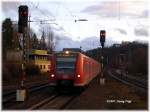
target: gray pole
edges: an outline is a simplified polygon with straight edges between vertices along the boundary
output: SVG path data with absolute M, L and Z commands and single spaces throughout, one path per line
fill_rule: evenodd
M 105 54 L 103 52 L 104 48 L 103 50 L 104 46 L 105 40 L 106 31 L 105 30 L 101 30 L 100 33 L 100 43 L 102 47 L 101 50 L 101 69 L 100 80 L 100 84 L 103 85 L 104 85 L 105 81 L 104 76 L 104 72 L 103 74 L 104 70 L 104 58 L 103 54 Z
M 25 33 L 28 35 L 25 37 L 26 41 L 26 45 L 27 43 L 26 47 L 27 51 L 26 49 L 27 53 L 26 51 L 27 58 L 26 56 L 27 60 L 26 58 L 27 62 L 29 62 L 29 58 L 30 44 L 30 17 L 32 16 L 29 16 L 28 24 L 28 28 L 27 26 Z
M 24 88 L 24 82 L 26 73 L 25 72 L 26 65 L 27 59 L 27 46 L 26 42 L 27 36 L 27 27 L 24 27 L 23 32 L 23 57 L 22 70 L 23 71 L 21 83 L 21 87 Z
M 101 54 L 101 69 L 100 80 L 100 84 L 103 85 L 104 85 L 105 81 L 104 76 L 104 72 L 103 74 L 104 70 L 104 60 L 103 51 L 103 47 L 102 45 Z

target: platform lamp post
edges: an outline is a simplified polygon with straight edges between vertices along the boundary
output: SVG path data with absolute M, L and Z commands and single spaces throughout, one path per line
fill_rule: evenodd
M 28 47 L 27 44 L 28 43 L 27 40 L 27 34 L 28 18 L 28 6 L 24 5 L 20 5 L 18 9 L 19 16 L 18 25 L 18 31 L 20 34 L 20 38 L 22 38 L 22 49 L 23 53 L 22 55 L 23 59 L 22 64 L 22 72 L 20 84 L 20 88 L 17 90 L 16 95 L 16 101 L 25 101 L 27 98 L 27 89 L 25 87 L 24 82 L 26 74 L 25 71 L 26 66 L 27 62 L 27 50 L 28 52 L 27 47 Z
M 104 75 L 103 71 L 104 73 L 104 58 L 103 54 L 104 56 L 103 52 L 104 48 L 103 50 L 104 46 L 106 34 L 106 31 L 104 30 L 100 30 L 100 43 L 102 48 L 101 51 L 101 69 L 100 80 L 100 84 L 103 85 L 104 85 L 105 81 Z

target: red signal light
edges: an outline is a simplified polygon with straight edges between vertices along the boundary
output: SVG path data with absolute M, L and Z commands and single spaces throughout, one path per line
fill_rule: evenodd
M 105 36 L 105 34 L 100 34 L 100 36 Z
M 105 31 L 101 31 L 103 32 L 100 32 L 100 36 L 105 36 L 106 35 Z
M 105 36 L 106 35 L 106 31 L 105 30 L 101 30 L 100 32 L 100 36 Z
M 19 33 L 23 33 L 24 26 L 25 27 L 27 27 L 28 23 L 28 6 L 26 5 L 20 5 L 18 11 L 19 15 L 18 26 L 18 31 Z
M 28 12 L 24 11 L 24 15 L 27 15 L 27 13 Z
M 105 30 L 101 30 L 100 33 L 100 43 L 104 44 L 106 35 L 106 31 Z M 103 46 L 103 45 L 102 44 L 102 46 Z

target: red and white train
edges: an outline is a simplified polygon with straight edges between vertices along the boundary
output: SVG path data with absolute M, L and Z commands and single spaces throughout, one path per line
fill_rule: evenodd
M 50 85 L 55 86 L 60 86 L 58 85 L 67 86 L 71 86 L 69 85 L 76 87 L 83 87 L 89 84 L 90 81 L 97 76 L 101 69 L 101 64 L 96 61 L 93 59 L 85 55 L 80 52 L 74 52 L 70 50 L 64 50 L 64 51 L 57 53 L 55 53 L 51 60 L 52 60 L 51 66 L 50 79 Z

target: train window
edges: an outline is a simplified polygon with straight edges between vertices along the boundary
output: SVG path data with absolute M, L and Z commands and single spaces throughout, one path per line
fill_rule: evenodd
M 34 55 L 29 55 L 29 59 L 32 60 L 34 60 Z
M 38 59 L 36 55 L 35 57 L 36 61 Z
M 34 60 L 36 60 L 36 55 L 34 55 Z
M 40 69 L 42 69 L 42 65 L 40 65 Z
M 45 60 L 47 60 L 47 57 L 45 55 Z
M 76 59 L 75 57 L 59 57 L 61 58 L 57 58 L 57 61 L 69 62 L 73 62 L 77 60 Z
M 48 69 L 50 69 L 50 67 L 52 66 L 48 65 Z
M 66 57 L 68 58 L 64 57 L 59 57 L 61 58 L 57 58 L 57 65 L 56 63 L 57 68 L 57 72 L 69 73 L 73 73 L 75 71 L 75 67 L 76 59 L 75 57 Z
M 61 67 L 65 67 L 63 66 L 68 67 L 74 67 L 75 66 L 75 62 L 65 62 L 59 61 L 61 62 L 57 62 L 57 66 Z
M 45 65 L 43 65 L 43 69 L 45 69 Z
M 39 56 L 36 56 L 37 61 L 39 58 Z
M 39 56 L 39 59 L 42 60 L 44 58 L 41 56 Z
M 41 58 L 42 60 L 42 56 L 38 56 L 39 61 Z
M 84 63 L 83 67 L 84 65 L 83 70 L 83 71 L 85 74 L 89 74 L 89 68 L 90 70 L 89 66 L 89 62 L 87 58 L 84 58 L 83 62 L 84 60 L 83 65 Z
M 43 56 L 43 60 L 46 60 L 46 56 Z
M 39 56 L 36 56 L 37 61 L 39 58 Z
M 49 60 L 50 59 L 48 55 L 46 58 L 46 60 Z

